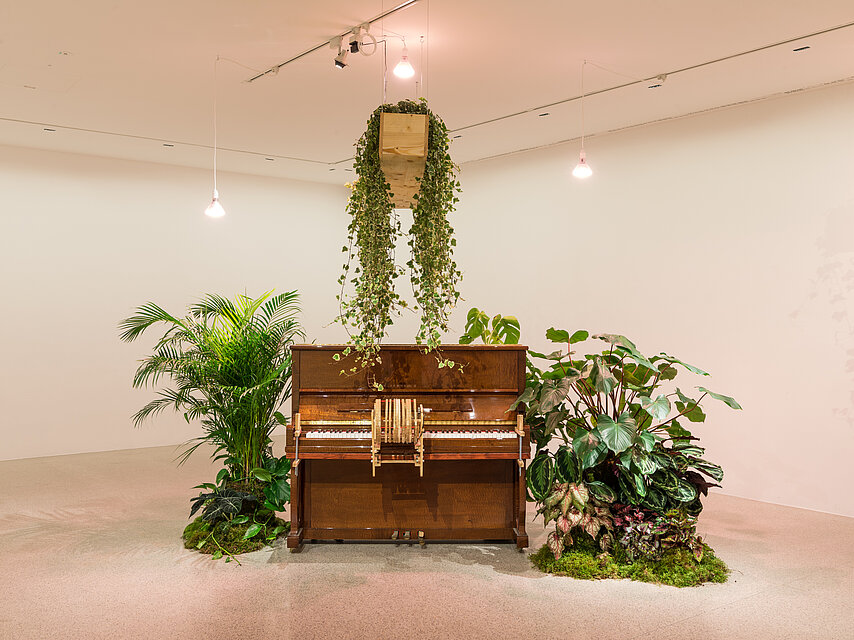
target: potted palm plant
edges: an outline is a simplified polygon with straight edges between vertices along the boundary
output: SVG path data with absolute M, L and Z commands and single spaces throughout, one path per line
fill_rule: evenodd
M 145 303 L 119 325 L 123 342 L 135 341 L 154 325 L 166 326 L 150 355 L 142 359 L 133 379 L 134 388 L 154 386 L 164 377 L 171 379 L 172 386 L 156 391 L 156 396 L 133 416 L 135 426 L 169 408 L 182 413 L 187 421 L 200 420 L 203 434 L 188 442 L 178 461 L 182 462 L 205 443 L 213 447 L 212 457 L 224 463 L 214 482 L 197 486 L 208 492 L 195 499 L 191 515 L 204 506 L 197 528 L 206 535 L 199 548 L 232 557 L 216 536 L 216 527 L 223 524 L 228 531 L 219 531 L 223 540 L 243 528 L 248 541 L 263 541 L 279 526 L 276 536 L 284 531 L 284 523 L 275 517 L 275 511 L 283 511 L 291 496 L 288 482 L 289 460 L 273 456 L 271 435 L 277 426 L 287 421 L 278 409 L 291 393 L 291 343 L 305 335 L 297 319 L 299 311 L 299 293 L 292 291 L 273 296 L 271 291 L 256 299 L 240 295 L 233 301 L 211 293 L 189 307 L 186 317 L 174 316 L 153 302 Z

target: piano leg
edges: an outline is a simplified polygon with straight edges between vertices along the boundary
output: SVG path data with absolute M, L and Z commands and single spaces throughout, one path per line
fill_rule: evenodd
M 526 482 L 526 469 L 523 462 L 518 468 L 518 473 L 516 474 L 515 501 L 516 511 L 515 526 L 513 530 L 515 540 L 517 548 L 520 552 L 529 545 L 528 536 L 526 530 L 526 503 L 527 499 Z
M 303 507 L 305 463 L 301 461 L 297 461 L 290 471 L 291 490 L 290 512 L 291 516 L 291 527 L 286 542 L 287 546 L 292 552 L 297 551 L 301 548 L 304 534 L 303 525 Z

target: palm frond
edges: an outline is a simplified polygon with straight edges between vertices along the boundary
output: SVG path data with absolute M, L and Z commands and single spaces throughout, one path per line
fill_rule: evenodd
M 179 326 L 184 327 L 182 321 L 174 317 L 159 306 L 152 302 L 148 302 L 138 308 L 136 314 L 125 319 L 119 323 L 119 328 L 122 332 L 119 337 L 122 341 L 131 342 L 141 335 L 144 331 L 154 324 L 161 322 L 172 323 Z

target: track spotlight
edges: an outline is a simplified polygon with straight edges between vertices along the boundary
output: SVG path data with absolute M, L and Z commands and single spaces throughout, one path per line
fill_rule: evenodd
M 349 54 L 349 50 L 341 50 L 335 58 L 334 61 L 334 66 L 339 69 L 344 69 L 348 64 L 346 61 Z

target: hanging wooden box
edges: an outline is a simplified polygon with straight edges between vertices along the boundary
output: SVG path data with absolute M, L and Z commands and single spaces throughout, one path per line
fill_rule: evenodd
M 393 193 L 392 202 L 396 208 L 410 208 L 420 187 L 419 179 L 423 176 L 426 164 L 428 144 L 429 120 L 426 114 L 381 113 L 379 143 L 380 165 Z

